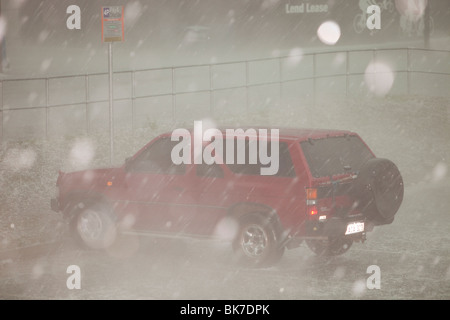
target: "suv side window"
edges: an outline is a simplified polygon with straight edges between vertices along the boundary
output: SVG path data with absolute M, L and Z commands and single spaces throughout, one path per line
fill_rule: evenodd
M 196 174 L 198 177 L 219 178 L 223 178 L 224 174 L 223 170 L 220 165 L 215 163 L 211 165 L 210 165 L 204 163 L 196 165 Z
M 199 177 L 218 178 L 222 178 L 224 177 L 224 173 L 222 167 L 218 164 L 214 163 L 210 165 L 206 164 L 203 160 L 202 163 L 196 165 L 196 176 Z M 202 150 L 201 157 L 203 157 L 205 146 L 203 146 Z
M 184 174 L 186 169 L 184 164 L 176 165 L 173 162 L 171 158 L 171 152 L 173 148 L 178 142 L 176 141 L 171 141 L 170 137 L 164 137 L 154 142 L 147 148 L 130 164 L 129 169 L 131 171 L 143 172 L 159 174 Z
M 249 147 L 250 143 L 248 139 L 245 144 L 245 164 L 237 164 L 237 141 L 235 138 L 234 145 L 234 164 L 227 164 L 231 171 L 236 174 L 251 175 L 260 175 L 260 169 L 263 167 L 267 167 L 270 165 L 264 165 L 259 162 L 259 155 L 258 158 L 258 162 L 255 164 L 249 164 Z M 278 172 L 273 176 L 282 177 L 294 177 L 296 176 L 294 167 L 287 143 L 285 142 L 279 142 L 279 167 Z M 223 158 L 225 164 L 226 158 L 226 142 L 224 142 L 224 153 Z M 270 152 L 271 148 L 270 141 L 269 140 L 267 148 Z M 259 145 L 256 150 L 259 154 Z M 254 141 L 253 143 L 259 143 Z

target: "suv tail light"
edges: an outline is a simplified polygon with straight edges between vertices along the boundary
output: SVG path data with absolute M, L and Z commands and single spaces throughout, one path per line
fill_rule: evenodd
M 314 216 L 318 214 L 318 210 L 316 206 L 311 206 L 308 208 L 308 212 L 310 216 Z
M 307 196 L 307 200 L 316 200 L 317 198 L 317 189 L 315 188 L 307 188 L 306 190 Z
M 307 210 L 308 216 L 315 216 L 318 214 L 317 201 L 317 189 L 315 188 L 307 188 L 306 191 L 306 198 Z

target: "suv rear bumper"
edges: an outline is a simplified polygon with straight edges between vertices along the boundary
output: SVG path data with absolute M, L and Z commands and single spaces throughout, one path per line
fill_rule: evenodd
M 346 236 L 356 238 L 364 238 L 367 231 L 372 231 L 373 227 L 373 224 L 369 223 L 362 217 L 354 217 L 350 218 L 331 218 L 324 221 L 307 221 L 305 224 L 305 237 L 310 238 L 318 238 L 341 237 Z M 348 224 L 355 222 L 364 222 L 364 229 L 362 232 L 354 233 L 347 235 L 346 234 Z

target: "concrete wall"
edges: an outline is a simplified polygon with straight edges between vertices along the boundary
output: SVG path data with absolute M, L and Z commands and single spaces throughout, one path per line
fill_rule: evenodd
M 392 50 L 337 52 L 222 64 L 114 73 L 114 113 L 115 129 L 135 129 L 150 126 L 158 121 L 173 122 L 188 122 L 206 117 L 225 117 L 288 106 L 312 108 L 316 103 L 330 103 L 337 99 L 368 97 L 373 95 L 366 83 L 366 68 L 372 62 L 377 62 L 389 67 L 394 80 L 388 95 L 403 95 L 412 94 L 449 97 L 448 84 L 450 80 L 450 52 L 407 49 L 390 49 Z M 39 79 L 4 80 L 1 84 L 0 132 L 2 140 L 39 138 L 58 135 L 70 135 L 109 130 L 108 77 L 105 73 L 81 76 L 68 76 Z

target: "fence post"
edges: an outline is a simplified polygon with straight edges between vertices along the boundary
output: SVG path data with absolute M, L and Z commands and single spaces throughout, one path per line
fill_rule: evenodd
M 4 138 L 4 107 L 3 109 L 4 103 L 4 99 L 3 101 L 4 93 L 4 81 L 0 81 L 1 85 L 1 121 L 0 126 L 1 124 L 0 135 L 0 146 L 3 146 Z
M 346 99 L 350 98 L 349 97 L 349 61 L 350 63 L 349 55 L 349 51 L 346 51 Z
M 246 111 L 248 114 L 249 110 L 249 61 L 247 61 L 245 62 L 246 74 L 246 107 Z
M 132 116 L 131 123 L 131 131 L 133 135 L 134 133 L 134 126 L 135 128 L 134 122 L 135 104 L 135 97 L 136 86 L 135 77 L 135 71 L 133 70 L 131 74 L 132 76 L 132 80 L 131 87 L 132 85 L 131 92 L 131 112 Z
M 173 66 L 172 69 L 172 120 L 174 124 L 176 121 L 175 113 L 176 111 L 176 87 L 175 89 L 176 84 L 175 77 L 176 77 L 175 70 L 176 70 Z
M 45 105 L 46 115 L 45 132 L 45 137 L 48 141 L 48 137 L 49 133 L 48 134 L 49 128 L 49 78 L 47 78 L 45 79 L 46 87 L 46 107 Z
M 313 53 L 313 103 L 314 109 L 316 106 L 316 53 Z
M 410 48 L 407 48 L 407 93 L 409 96 L 411 91 L 410 86 L 411 88 L 410 81 L 411 80 L 410 77 L 411 70 L 410 57 Z
M 279 105 L 281 106 L 283 103 L 282 98 L 283 100 L 283 78 L 282 69 L 283 71 L 282 64 L 282 58 L 280 57 L 278 57 L 279 63 L 279 98 Z
M 85 76 L 85 97 L 86 115 L 86 130 L 88 135 L 89 135 L 91 130 L 90 131 L 89 113 L 89 76 L 87 73 Z
M 210 90 L 209 88 L 210 94 L 210 111 L 211 117 L 214 113 L 214 86 L 213 77 L 212 66 L 210 63 L 209 68 L 210 86 Z

